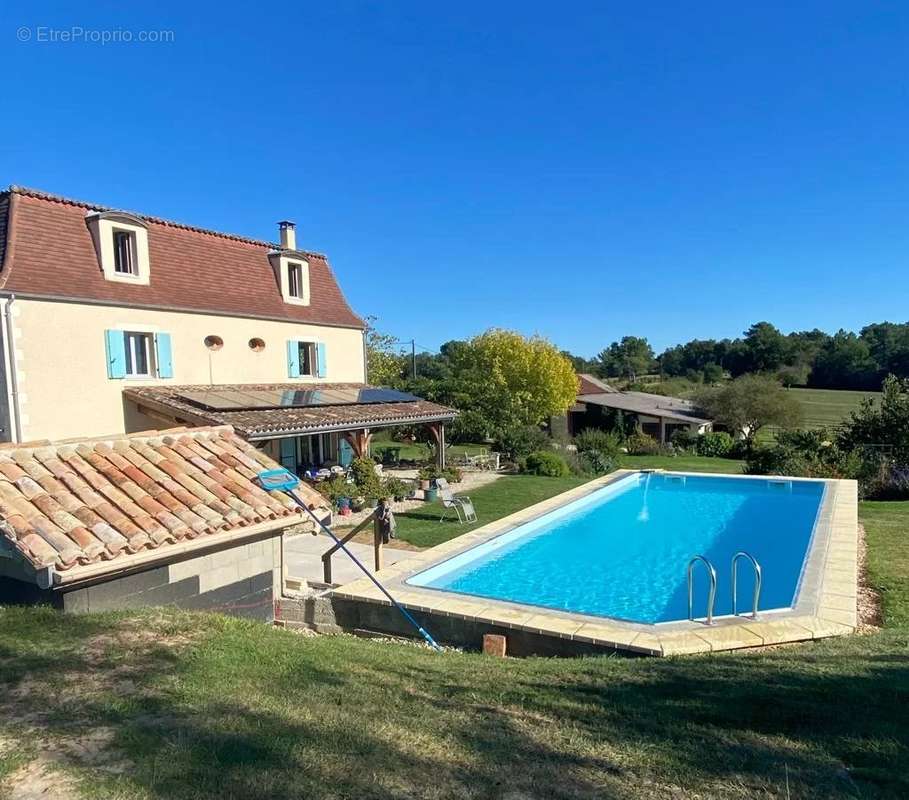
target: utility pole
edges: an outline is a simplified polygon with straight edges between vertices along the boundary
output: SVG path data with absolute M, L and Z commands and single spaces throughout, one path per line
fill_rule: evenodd
M 412 364 L 412 373 L 413 379 L 416 379 L 417 375 L 416 353 L 415 350 L 415 339 L 411 339 L 411 346 L 412 354 L 411 352 Z

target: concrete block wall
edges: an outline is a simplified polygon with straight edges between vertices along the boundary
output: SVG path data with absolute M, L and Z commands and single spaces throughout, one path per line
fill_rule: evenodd
M 86 612 L 138 607 L 171 605 L 186 609 L 214 611 L 272 622 L 274 616 L 274 598 L 280 597 L 282 582 L 282 540 L 281 531 L 266 534 L 255 540 L 190 557 L 179 561 L 68 591 L 62 592 L 62 607 L 67 611 Z

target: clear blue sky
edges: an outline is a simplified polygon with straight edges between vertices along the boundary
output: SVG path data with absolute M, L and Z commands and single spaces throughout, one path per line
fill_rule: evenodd
M 17 183 L 235 233 L 271 238 L 278 218 L 296 219 L 303 246 L 328 253 L 357 312 L 379 315 L 381 328 L 429 347 L 497 325 L 545 335 L 571 351 L 590 355 L 624 334 L 646 335 L 657 349 L 689 338 L 735 336 L 751 322 L 767 318 L 784 329 L 856 327 L 873 320 L 909 318 L 909 5 L 902 3 L 403 3 L 279 3 L 267 11 L 252 3 L 71 4 L 7 0 L 0 8 L 0 56 L 3 70 L 0 184 Z M 171 43 L 48 42 L 39 30 L 71 28 L 173 31 Z

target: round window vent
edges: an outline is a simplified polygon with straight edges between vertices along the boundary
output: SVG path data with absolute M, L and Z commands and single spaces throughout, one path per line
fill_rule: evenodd
M 262 352 L 265 348 L 265 341 L 260 338 L 256 337 L 250 339 L 248 343 L 250 349 L 256 352 Z
M 214 335 L 205 336 L 204 342 L 205 346 L 210 350 L 214 351 L 219 350 L 223 347 L 223 340 L 220 336 Z

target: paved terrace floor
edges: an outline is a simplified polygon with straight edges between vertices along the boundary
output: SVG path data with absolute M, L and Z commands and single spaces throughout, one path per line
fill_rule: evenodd
M 287 536 L 284 541 L 284 560 L 288 577 L 317 581 L 323 581 L 322 554 L 333 546 L 333 542 L 324 532 L 317 535 L 303 533 Z M 332 582 L 338 584 L 349 583 L 363 577 L 362 572 L 343 552 L 337 552 L 332 559 Z M 347 546 L 362 563 L 373 573 L 373 546 L 356 542 L 348 542 Z M 415 553 L 411 550 L 399 550 L 387 545 L 383 548 L 383 563 L 387 567 Z

